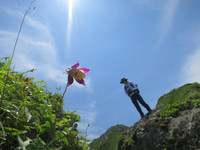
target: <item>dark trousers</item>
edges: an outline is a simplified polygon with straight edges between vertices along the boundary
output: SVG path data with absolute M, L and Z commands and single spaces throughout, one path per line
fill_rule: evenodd
M 140 104 L 142 104 L 150 113 L 151 109 L 148 105 L 148 104 L 145 103 L 145 102 L 139 93 L 136 93 L 132 95 L 131 98 L 132 102 L 135 106 L 137 110 L 140 114 L 141 118 L 142 116 L 143 118 L 144 114 L 141 109 L 138 103 L 139 100 Z

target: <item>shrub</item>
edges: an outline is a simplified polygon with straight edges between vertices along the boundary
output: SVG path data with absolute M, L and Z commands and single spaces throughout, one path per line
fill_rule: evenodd
M 18 148 L 19 149 L 34 149 L 47 150 L 45 149 L 53 150 L 57 149 L 80 150 L 84 150 L 88 149 L 87 144 L 88 141 L 82 136 L 80 134 L 77 129 L 77 122 L 80 121 L 80 117 L 74 112 L 69 111 L 65 112 L 62 108 L 64 104 L 62 99 L 62 95 L 58 94 L 57 93 L 53 94 L 47 90 L 46 86 L 44 81 L 39 81 L 35 82 L 34 78 L 26 77 L 26 73 L 19 73 L 10 68 L 10 60 L 9 58 L 5 61 L 0 63 L 0 130 L 0 145 L 1 149 L 10 149 L 10 150 Z

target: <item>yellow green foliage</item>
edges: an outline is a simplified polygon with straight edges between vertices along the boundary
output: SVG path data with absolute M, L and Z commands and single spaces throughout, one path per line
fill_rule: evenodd
M 82 136 L 80 134 L 77 129 L 77 122 L 80 121 L 80 117 L 74 112 L 67 111 L 66 113 L 63 109 L 63 104 L 62 95 L 55 93 L 53 94 L 47 90 L 46 86 L 44 81 L 39 81 L 35 82 L 34 78 L 26 77 L 26 73 L 18 73 L 11 69 L 10 68 L 10 60 L 8 57 L 4 62 L 0 62 L 0 148 L 4 150 L 5 149 L 13 150 L 17 149 L 30 150 L 34 149 L 45 150 L 53 150 L 57 149 L 70 150 L 84 150 L 88 149 L 87 144 L 87 140 Z M 29 71 L 32 72 L 33 70 Z

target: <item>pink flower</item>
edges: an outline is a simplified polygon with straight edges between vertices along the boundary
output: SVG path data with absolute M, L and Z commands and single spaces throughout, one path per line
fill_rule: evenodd
M 74 79 L 80 84 L 85 85 L 84 79 L 86 76 L 86 72 L 87 74 L 90 70 L 91 69 L 83 68 L 78 68 L 80 64 L 79 62 L 77 63 L 67 70 L 68 77 L 68 81 L 67 86 L 69 86 L 73 83 Z

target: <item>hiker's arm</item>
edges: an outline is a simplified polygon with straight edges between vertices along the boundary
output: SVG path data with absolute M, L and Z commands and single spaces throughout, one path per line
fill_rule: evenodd
M 128 92 L 124 86 L 124 90 L 126 94 L 127 96 L 128 94 Z

